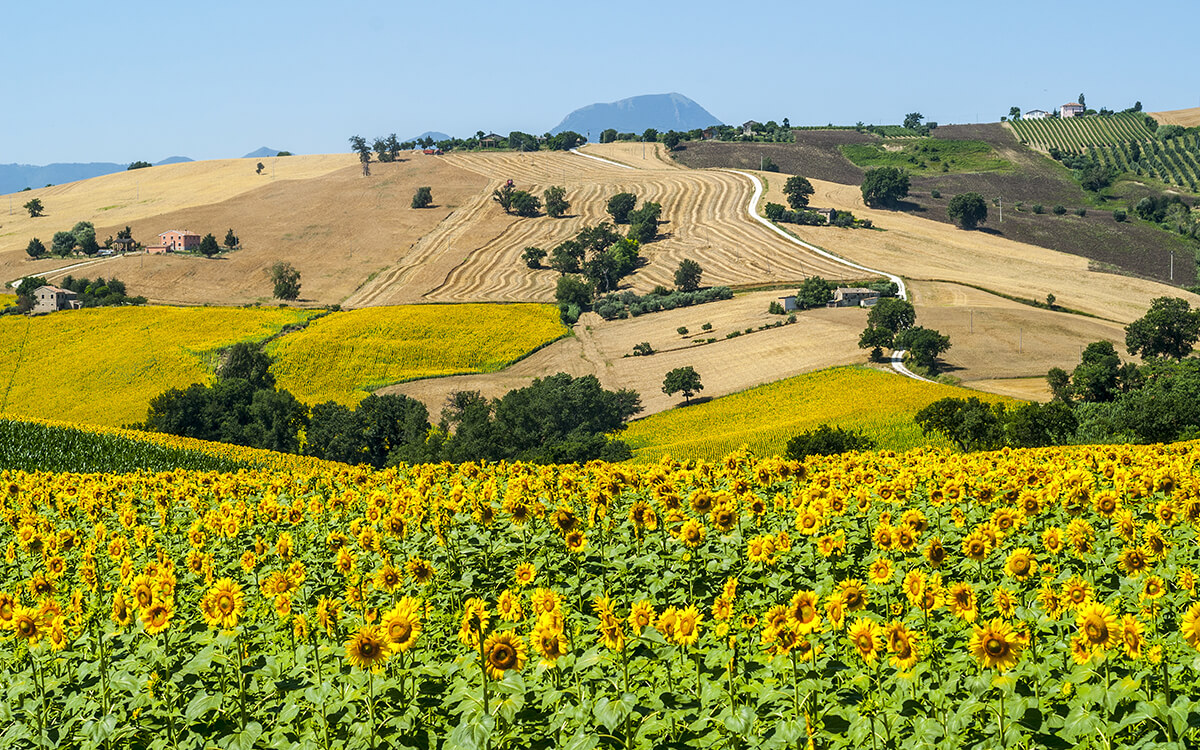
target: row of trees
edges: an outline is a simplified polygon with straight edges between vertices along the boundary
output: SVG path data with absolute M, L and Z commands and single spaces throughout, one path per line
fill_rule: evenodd
M 493 191 L 493 200 L 497 202 L 506 213 L 526 217 L 536 217 L 545 206 L 546 214 L 552 218 L 564 218 L 571 205 L 566 196 L 566 189 L 561 186 L 550 186 L 544 191 L 541 199 L 527 191 L 517 189 L 513 180 L 508 180 L 506 184 Z
M 84 277 L 78 278 L 68 275 L 57 285 L 77 294 L 77 299 L 84 308 L 107 306 L 134 305 L 144 305 L 147 301 L 145 297 L 128 295 L 125 283 L 114 277 L 107 280 L 102 277 L 92 280 Z M 32 296 L 38 288 L 48 285 L 48 280 L 40 276 L 31 276 L 23 279 L 16 289 L 17 305 L 11 309 L 15 312 L 24 313 L 33 308 L 36 302 Z
M 218 370 L 216 383 L 166 391 L 151 402 L 144 428 L 153 431 L 313 456 L 329 460 L 380 467 L 401 463 L 510 459 L 549 463 L 582 462 L 595 459 L 623 460 L 631 454 L 623 442 L 608 437 L 642 409 L 635 391 L 605 391 L 594 376 L 575 377 L 562 373 L 534 380 L 532 384 L 489 401 L 477 392 L 453 392 L 435 427 L 423 403 L 402 395 L 368 396 L 353 409 L 331 401 L 308 408 L 287 391 L 277 389 L 270 370 L 272 359 L 251 343 L 232 346 Z

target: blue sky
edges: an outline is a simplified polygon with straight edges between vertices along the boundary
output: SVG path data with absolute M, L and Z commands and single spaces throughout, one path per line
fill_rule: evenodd
M 1195 0 L 1160 0 L 1144 3 L 1009 0 L 990 4 L 936 0 L 826 2 L 759 0 L 755 2 L 461 2 L 447 5 L 355 0 L 329 1 L 45 2 L 6 6 L 0 32 L 0 162 L 151 161 L 178 154 L 200 159 L 239 156 L 262 145 L 304 153 L 345 151 L 350 134 L 412 136 L 429 129 L 462 136 L 480 130 L 546 132 L 574 108 L 642 94 L 680 92 L 728 123 L 789 117 L 793 124 L 896 123 L 914 109 L 941 123 L 995 121 L 1012 106 L 1048 109 L 1086 93 L 1088 106 L 1121 109 L 1140 99 L 1148 111 L 1200 106 L 1200 86 L 1193 53 L 1200 6 Z

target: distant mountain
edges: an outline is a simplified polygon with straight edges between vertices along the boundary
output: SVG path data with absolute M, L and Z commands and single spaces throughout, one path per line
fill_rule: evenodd
M 405 139 L 405 141 L 411 141 L 415 142 L 427 137 L 432 138 L 435 143 L 451 139 L 452 136 L 436 131 L 427 131 L 419 135 L 411 138 Z
M 195 160 L 188 157 L 180 156 L 172 156 L 155 163 L 156 166 L 179 163 L 191 162 Z
M 280 151 L 279 149 L 274 149 L 264 146 L 245 155 L 241 158 L 256 158 L 273 157 L 277 156 Z
M 128 164 L 95 162 L 91 163 L 57 163 L 41 166 L 18 164 L 0 164 L 0 195 L 20 191 L 27 187 L 36 189 L 51 185 L 57 185 L 123 171 L 128 168 Z M 173 156 L 159 162 L 155 165 L 189 162 L 193 159 L 180 156 Z
M 576 110 L 568 115 L 550 132 L 554 134 L 569 130 L 585 135 L 591 134 L 591 140 L 598 141 L 601 131 L 611 128 L 621 132 L 643 133 L 648 127 L 662 131 L 673 130 L 684 131 L 721 124 L 720 120 L 691 99 L 678 93 L 637 96 L 610 103 L 597 103 Z

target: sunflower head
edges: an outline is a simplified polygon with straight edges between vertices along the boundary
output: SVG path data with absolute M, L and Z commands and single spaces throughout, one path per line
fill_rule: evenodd
M 1016 664 L 1023 649 L 1021 641 L 1011 627 L 1001 619 L 997 618 L 975 628 L 969 644 L 970 651 L 982 666 L 1006 671 Z
M 505 631 L 491 634 L 485 642 L 484 649 L 485 667 L 488 675 L 493 679 L 499 680 L 503 678 L 505 672 L 511 670 L 520 671 L 524 666 L 526 659 L 526 646 L 524 641 L 521 637 L 510 631 Z
M 345 643 L 346 660 L 353 666 L 365 669 L 377 669 L 385 663 L 390 655 L 389 643 L 386 637 L 377 627 L 368 625 L 359 629 L 357 633 Z
M 1116 617 L 1108 606 L 1099 602 L 1092 601 L 1085 604 L 1077 610 L 1076 622 L 1080 635 L 1089 647 L 1102 649 L 1108 647 L 1119 636 Z

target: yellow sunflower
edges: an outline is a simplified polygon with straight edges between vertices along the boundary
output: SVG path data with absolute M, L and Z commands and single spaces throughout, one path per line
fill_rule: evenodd
M 168 628 L 174 613 L 173 603 L 169 601 L 155 601 L 142 610 L 142 622 L 147 633 L 155 635 L 164 631 Z
M 1187 643 L 1195 649 L 1200 651 L 1200 602 L 1193 604 L 1184 615 L 1180 629 L 1183 636 Z
M 406 562 L 406 567 L 409 572 L 417 583 L 423 585 L 431 581 L 436 576 L 436 568 L 427 560 L 419 557 L 415 557 Z
M 689 518 L 683 525 L 680 530 L 678 536 L 679 540 L 685 544 L 688 548 L 694 548 L 700 545 L 704 541 L 706 534 L 705 527 L 693 518 Z
M 375 670 L 381 667 L 388 659 L 391 653 L 387 637 L 376 626 L 368 625 L 360 628 L 354 636 L 345 642 L 346 659 L 349 664 L 356 667 Z
M 1007 557 L 1004 569 L 1006 574 L 1022 582 L 1037 573 L 1038 565 L 1037 560 L 1030 549 L 1026 547 L 1021 547 L 1016 549 Z
M 1066 609 L 1073 610 L 1077 609 L 1092 598 L 1092 588 L 1090 584 L 1078 576 L 1074 576 L 1064 583 L 1062 592 L 1063 604 Z
M 1140 545 L 1138 546 L 1130 547 L 1123 550 L 1119 559 L 1119 566 L 1129 577 L 1137 577 L 1147 570 L 1151 564 L 1150 555 L 1146 549 Z
M 898 669 L 906 670 L 914 666 L 918 659 L 917 645 L 919 638 L 919 634 L 909 631 L 900 621 L 893 621 L 883 628 L 888 649 L 891 654 L 889 662 Z
M 382 616 L 380 626 L 393 651 L 404 652 L 414 647 L 422 630 L 419 611 L 415 605 L 415 601 L 407 597 Z
M 869 577 L 872 583 L 876 585 L 884 585 L 891 579 L 893 572 L 891 561 L 885 558 L 876 558 L 870 565 L 868 571 Z
M 924 551 L 924 555 L 933 568 L 938 568 L 946 561 L 947 553 L 940 539 L 934 537 Z
M 968 648 L 982 666 L 1006 671 L 1016 664 L 1023 649 L 1022 643 L 1009 624 L 997 618 L 981 626 L 975 626 Z
M 42 624 L 39 619 L 37 610 L 19 606 L 15 610 L 12 622 L 12 629 L 17 636 L 27 641 L 31 647 L 36 645 L 43 634 Z
M 851 612 L 858 611 L 866 607 L 868 601 L 867 596 L 860 579 L 848 579 L 838 583 L 835 590 L 841 597 L 845 610 Z
M 567 654 L 567 644 L 562 629 L 554 626 L 549 621 L 539 621 L 530 639 L 536 652 L 541 656 L 541 664 L 548 667 L 554 666 L 559 658 Z
M 507 588 L 498 598 L 496 604 L 496 609 L 500 619 L 511 622 L 517 622 L 524 618 L 524 611 L 519 596 L 515 594 Z
M 1104 649 L 1108 647 L 1119 635 L 1116 617 L 1108 606 L 1102 603 L 1092 601 L 1083 605 L 1077 610 L 1076 621 L 1080 636 L 1084 638 L 1089 647 Z
M 849 627 L 847 635 L 857 652 L 867 664 L 872 664 L 878 659 L 883 646 L 882 629 L 874 620 L 859 618 Z
M 678 611 L 673 634 L 673 641 L 678 645 L 687 647 L 693 645 L 698 640 L 700 629 L 700 624 L 703 619 L 703 614 L 699 612 L 696 606 L 692 605 Z
M 401 570 L 395 567 L 390 562 L 385 564 L 376 571 L 373 578 L 373 582 L 376 588 L 383 591 L 391 592 L 396 590 L 401 584 L 403 580 L 403 576 Z
M 112 620 L 119 626 L 123 628 L 132 623 L 133 619 L 133 613 L 126 601 L 123 593 L 121 589 L 117 588 L 114 594 L 111 615 Z
M 474 648 L 478 648 L 480 632 L 486 633 L 490 622 L 490 618 L 487 605 L 482 599 L 472 597 L 467 600 L 464 605 L 458 638 L 463 645 Z
M 1127 657 L 1133 659 L 1139 659 L 1146 644 L 1144 637 L 1144 626 L 1132 615 L 1126 614 L 1120 622 L 1120 633 L 1121 645 Z
M 572 530 L 565 535 L 565 543 L 568 550 L 575 553 L 579 553 L 583 551 L 586 546 L 587 542 L 585 534 L 581 531 L 577 530 Z
M 978 612 L 976 594 L 970 584 L 963 582 L 956 582 L 949 587 L 947 593 L 947 602 L 952 615 L 967 622 L 975 622 Z
M 484 655 L 487 674 L 493 679 L 499 680 L 503 678 L 505 672 L 510 670 L 519 671 L 523 668 L 527 658 L 526 645 L 523 639 L 511 631 L 506 631 L 491 634 L 486 640 L 484 646 Z
M 230 578 L 226 577 L 219 580 L 206 592 L 201 603 L 201 610 L 205 620 L 211 629 L 222 627 L 228 629 L 236 627 L 240 616 L 244 610 L 245 604 L 243 591 L 241 586 Z
M 529 585 L 535 580 L 537 572 L 535 567 L 531 564 L 527 563 L 521 563 L 516 567 L 515 574 L 515 581 L 519 587 L 524 587 Z
M 1156 575 L 1152 575 L 1147 577 L 1144 583 L 1140 598 L 1144 600 L 1153 600 L 1161 597 L 1166 593 L 1165 588 L 1165 584 L 1162 578 Z

